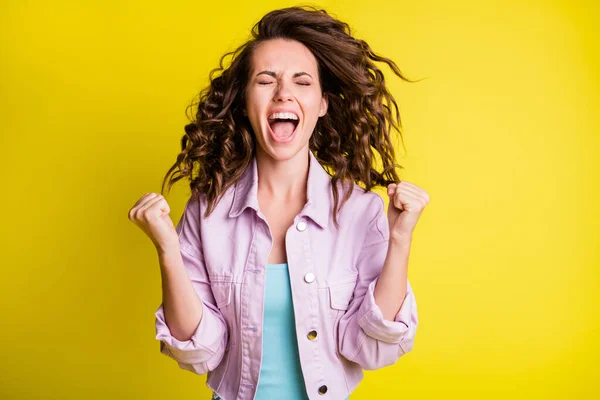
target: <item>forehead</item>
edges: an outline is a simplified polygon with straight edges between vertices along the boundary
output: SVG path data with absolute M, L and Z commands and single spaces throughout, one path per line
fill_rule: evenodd
M 291 73 L 303 71 L 313 74 L 317 72 L 317 63 L 316 59 L 309 49 L 304 45 L 297 41 L 281 39 L 272 39 L 260 44 L 254 51 L 252 57 L 252 72 L 255 73 L 265 70 L 270 70 L 276 72 L 289 72 Z

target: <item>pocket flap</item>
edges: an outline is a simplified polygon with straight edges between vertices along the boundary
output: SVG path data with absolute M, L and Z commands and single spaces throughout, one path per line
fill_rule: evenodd
M 342 310 L 347 310 L 352 297 L 355 286 L 355 282 L 348 282 L 342 284 L 329 286 L 328 288 L 330 297 L 331 307 L 335 309 Z
M 220 308 L 224 307 L 230 304 L 232 295 L 232 290 L 233 282 L 212 282 L 211 285 L 212 290 L 216 303 L 216 307 Z

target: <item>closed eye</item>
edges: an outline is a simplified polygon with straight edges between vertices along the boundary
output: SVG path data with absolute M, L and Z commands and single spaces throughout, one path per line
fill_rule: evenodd
M 309 86 L 312 84 L 305 82 L 297 82 L 298 85 L 305 86 Z M 273 83 L 275 82 L 257 82 L 261 85 L 268 85 Z

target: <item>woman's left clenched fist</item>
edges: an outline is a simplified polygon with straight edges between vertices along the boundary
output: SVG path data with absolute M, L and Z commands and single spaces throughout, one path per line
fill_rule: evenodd
M 388 214 L 388 219 L 390 231 L 390 239 L 406 237 L 410 237 L 422 212 L 430 199 L 426 191 L 407 181 L 401 181 L 397 184 L 393 183 L 387 186 L 387 193 L 389 197 Z

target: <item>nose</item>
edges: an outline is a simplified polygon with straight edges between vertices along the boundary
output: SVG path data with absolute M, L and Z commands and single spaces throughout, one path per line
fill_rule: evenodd
M 277 101 L 285 101 L 293 98 L 289 83 L 282 81 L 277 85 L 277 89 L 274 96 L 274 100 Z

